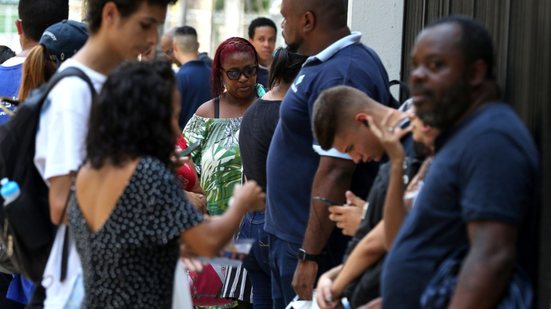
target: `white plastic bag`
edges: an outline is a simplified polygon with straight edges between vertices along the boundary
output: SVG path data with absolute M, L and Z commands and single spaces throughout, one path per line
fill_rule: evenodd
M 174 282 L 173 293 L 172 309 L 184 309 L 193 308 L 189 282 L 186 268 L 180 259 L 179 259 L 176 266 Z
M 75 243 L 73 238 L 69 238 L 69 252 L 66 277 L 62 283 L 60 279 L 62 253 L 65 233 L 68 232 L 66 225 L 62 224 L 57 228 L 56 237 L 53 244 L 44 273 L 42 281 L 42 285 L 46 290 L 46 298 L 43 305 L 45 309 L 53 308 L 57 309 L 62 308 L 78 308 L 84 298 L 84 291 L 82 279 L 82 269 Z
M 315 302 L 316 296 L 315 292 L 314 292 L 312 297 L 312 301 L 302 300 L 300 300 L 298 295 L 290 302 L 286 308 L 287 309 L 319 309 L 319 307 L 316 301 Z

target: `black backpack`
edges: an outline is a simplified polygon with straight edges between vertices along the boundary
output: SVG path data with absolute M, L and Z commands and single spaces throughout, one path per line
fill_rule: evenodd
M 0 234 L 8 255 L 16 271 L 35 282 L 40 282 L 43 274 L 56 233 L 56 228 L 50 220 L 48 197 L 48 188 L 34 164 L 35 142 L 42 106 L 52 88 L 63 78 L 73 76 L 83 79 L 89 86 L 94 97 L 95 90 L 88 76 L 81 70 L 75 67 L 70 67 L 53 75 L 49 82 L 32 91 L 25 101 L 18 107 L 14 116 L 0 126 L 0 178 L 8 177 L 19 184 L 21 192 L 17 199 L 3 208 L 3 198 L 0 197 L 0 223 L 1 229 Z

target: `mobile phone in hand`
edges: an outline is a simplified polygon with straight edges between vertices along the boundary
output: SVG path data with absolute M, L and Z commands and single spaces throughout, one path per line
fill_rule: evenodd
M 200 146 L 200 142 L 196 142 L 190 145 L 180 153 L 180 157 L 188 156 L 190 154 Z
M 336 205 L 340 205 L 343 203 L 336 202 L 331 200 L 324 197 L 319 196 L 315 196 L 312 198 L 320 201 L 328 205 L 329 206 Z

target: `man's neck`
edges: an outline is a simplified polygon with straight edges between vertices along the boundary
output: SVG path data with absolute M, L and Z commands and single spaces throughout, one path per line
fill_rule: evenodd
M 183 65 L 188 62 L 196 60 L 198 60 L 198 53 L 179 53 L 175 54 L 176 59 Z
M 116 67 L 125 60 L 115 56 L 109 45 L 103 43 L 96 37 L 90 37 L 83 47 L 77 52 L 73 58 L 91 69 L 100 73 L 107 75 Z
M 39 44 L 38 43 L 38 42 L 31 40 L 27 39 L 23 39 L 20 41 L 22 50 L 21 52 L 17 54 L 17 56 L 22 57 L 26 57 L 32 48 Z
M 316 55 L 324 50 L 339 40 L 351 34 L 351 30 L 347 27 L 343 28 L 328 32 L 322 31 L 318 31 L 317 34 L 318 35 L 314 34 L 309 47 L 307 45 L 305 51 L 300 53 L 307 56 L 311 56 Z
M 270 68 L 270 67 L 272 63 L 273 59 L 265 60 L 264 61 L 260 59 L 259 60 L 259 65 L 264 68 Z
M 454 127 L 458 125 L 471 115 L 476 112 L 479 108 L 487 103 L 498 100 L 500 97 L 500 90 L 498 85 L 495 81 L 489 80 L 485 80 L 480 86 L 472 95 L 472 103 L 455 123 L 452 127 Z

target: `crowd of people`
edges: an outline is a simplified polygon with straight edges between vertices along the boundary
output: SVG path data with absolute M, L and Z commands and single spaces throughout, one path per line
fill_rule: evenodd
M 269 18 L 259 17 L 250 22 L 248 38 L 230 37 L 220 43 L 212 59 L 200 50 L 197 30 L 187 24 L 167 30 L 159 37 L 158 28 L 164 24 L 167 6 L 177 0 L 88 0 L 84 23 L 68 20 L 68 0 L 20 0 L 17 26 L 23 51 L 16 55 L 2 48 L 0 66 L 0 125 L 9 120 L 33 90 L 68 68 L 82 72 L 88 80 L 73 76 L 62 79 L 50 91 L 41 110 L 35 140 L 34 166 L 48 188 L 49 220 L 58 227 L 41 282 L 2 267 L 9 262 L 6 246 L 0 246 L 0 308 L 169 308 L 177 303 L 187 308 L 283 308 L 307 300 L 322 308 L 492 308 L 514 304 L 519 308 L 533 307 L 536 278 L 539 156 L 531 136 L 511 107 L 503 101 L 494 73 L 495 52 L 490 34 L 477 20 L 452 15 L 426 26 L 418 35 L 411 52 L 410 99 L 400 105 L 389 92 L 389 77 L 376 51 L 361 42 L 362 34 L 347 27 L 347 1 L 281 0 L 282 34 L 287 47 L 275 48 L 278 28 Z M 228 243 L 251 242 L 251 246 L 242 260 L 215 259 Z M 185 264 L 185 281 L 176 275 Z

